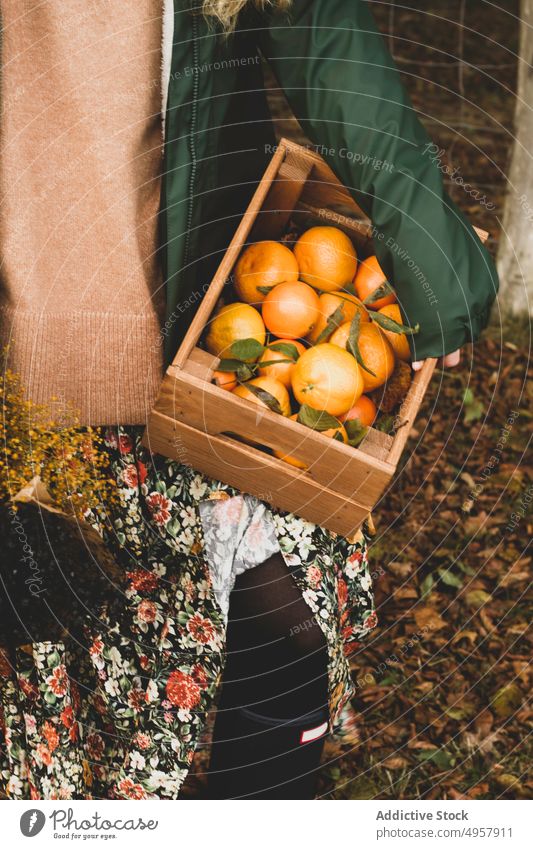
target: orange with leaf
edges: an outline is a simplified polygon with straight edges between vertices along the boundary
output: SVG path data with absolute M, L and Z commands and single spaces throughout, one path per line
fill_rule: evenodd
M 238 386 L 233 392 L 239 397 L 245 399 L 285 416 L 289 416 L 291 412 L 290 398 L 286 387 L 279 381 L 271 377 L 262 376 L 248 381 Z
M 360 262 L 357 272 L 353 280 L 353 284 L 357 295 L 367 308 L 374 310 L 378 310 L 385 306 L 396 302 L 396 296 L 381 267 L 376 256 L 372 256 Z
M 252 306 L 244 303 L 236 302 L 222 307 L 209 324 L 206 340 L 206 345 L 209 352 L 218 357 L 229 357 L 232 346 L 235 342 L 250 339 L 256 340 L 260 345 L 264 345 L 266 334 L 264 322 L 259 312 Z
M 298 263 L 292 251 L 284 245 L 274 241 L 262 241 L 251 245 L 243 251 L 234 269 L 234 288 L 239 300 L 249 304 L 260 304 L 276 284 L 284 282 L 295 282 L 298 278 Z
M 330 226 L 317 226 L 309 229 L 299 238 L 294 248 L 294 255 L 298 263 L 300 275 L 300 279 L 317 289 L 326 292 L 338 291 L 348 285 L 352 281 L 357 269 L 357 256 L 352 242 L 346 234 L 338 228 Z
M 319 299 L 319 315 L 311 331 L 306 338 L 312 344 L 328 341 L 332 334 L 341 324 L 352 321 L 356 314 L 360 313 L 361 321 L 370 321 L 367 310 L 359 299 L 351 293 L 341 291 L 334 293 L 323 293 Z
M 292 390 L 297 401 L 318 410 L 324 411 L 334 416 L 344 413 L 353 405 L 363 392 L 363 379 L 361 370 L 351 353 L 329 343 L 322 343 L 308 349 L 299 359 L 295 366 L 292 377 Z
M 300 356 L 305 350 L 305 346 L 296 340 L 284 339 L 276 339 L 268 344 L 258 360 L 258 371 L 261 376 L 273 377 L 281 382 L 288 388 L 290 388 L 292 375 L 295 364 Z

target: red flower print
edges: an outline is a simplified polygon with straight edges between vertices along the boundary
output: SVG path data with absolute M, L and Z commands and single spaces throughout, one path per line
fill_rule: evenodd
M 71 680 L 70 683 L 70 693 L 72 705 L 74 712 L 80 711 L 81 703 L 81 699 L 78 685 L 75 681 Z
M 201 689 L 206 689 L 208 682 L 208 677 L 205 668 L 199 663 L 194 666 L 193 671 L 193 675 L 194 679 Z
M 139 484 L 143 485 L 146 480 L 148 473 L 147 466 L 141 461 L 137 461 L 137 469 Z
M 100 637 L 95 637 L 92 644 L 89 649 L 90 655 L 94 657 L 98 656 L 102 653 L 104 646 L 103 642 Z
M 357 551 L 353 553 L 347 558 L 348 563 L 353 564 L 359 564 L 362 562 L 363 556 L 361 551 Z
M 67 691 L 68 680 L 65 666 L 60 664 L 53 671 L 52 675 L 46 679 L 46 683 L 55 695 L 60 696 L 64 696 Z
M 158 576 L 146 570 L 135 570 L 126 574 L 131 584 L 132 589 L 138 592 L 144 593 L 152 591 L 156 588 L 159 582 Z
M 173 705 L 187 709 L 194 708 L 200 701 L 201 697 L 200 688 L 192 676 L 185 673 L 180 670 L 174 670 L 169 676 L 166 687 L 166 691 L 168 698 Z
M 118 439 L 118 447 L 121 454 L 127 454 L 131 453 L 133 447 L 133 443 L 131 439 L 128 435 L 121 435 Z
M 127 487 L 131 489 L 136 489 L 138 486 L 138 474 L 136 465 L 131 463 L 126 466 L 122 471 L 122 478 Z
M 49 749 L 43 744 L 38 744 L 36 748 L 36 753 L 39 760 L 46 766 L 50 766 L 52 762 L 52 758 Z
M 51 753 L 56 749 L 59 744 L 59 736 L 56 729 L 50 721 L 46 721 L 43 726 L 42 732 L 48 744 L 49 751 Z
M 137 615 L 140 620 L 147 623 L 152 623 L 156 620 L 157 614 L 157 610 L 156 606 L 152 601 L 144 600 L 140 602 L 137 608 Z
M 118 789 L 120 793 L 130 799 L 139 800 L 146 798 L 145 792 L 141 785 L 132 781 L 131 779 L 127 778 L 120 781 L 118 785 Z
M 197 643 L 206 644 L 212 641 L 215 635 L 215 630 L 210 620 L 201 616 L 198 612 L 187 622 L 186 628 Z
M 343 578 L 338 577 L 337 584 L 337 589 L 339 604 L 340 608 L 344 607 L 347 601 L 348 595 L 347 585 Z
M 134 710 L 138 712 L 146 705 L 146 694 L 142 689 L 132 688 L 128 694 L 128 702 L 130 706 Z
M 60 717 L 61 721 L 65 727 L 70 728 L 74 721 L 74 713 L 72 707 L 69 705 L 64 708 L 61 712 Z
M 311 587 L 316 588 L 320 586 L 322 575 L 319 567 L 315 565 L 312 565 L 307 568 L 306 573 L 306 578 Z
M 146 733 L 139 732 L 133 737 L 133 742 L 136 747 L 141 750 L 147 750 L 150 746 L 150 737 Z
M 366 629 L 372 629 L 376 627 L 378 623 L 378 618 L 377 614 L 374 610 L 366 617 L 363 623 L 363 627 Z
M 91 759 L 100 760 L 104 752 L 104 743 L 102 737 L 96 733 L 92 733 L 87 736 L 86 745 L 88 754 Z
M 163 525 L 167 524 L 171 516 L 171 510 L 173 503 L 171 500 L 162 494 L 157 492 L 152 492 L 146 499 L 146 503 L 155 523 L 159 525 Z
M 78 738 L 78 724 L 74 723 L 69 730 L 69 734 L 68 734 L 70 742 L 76 742 Z

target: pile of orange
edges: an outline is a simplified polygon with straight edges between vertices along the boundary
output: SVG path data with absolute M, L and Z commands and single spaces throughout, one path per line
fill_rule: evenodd
M 329 226 L 312 227 L 301 235 L 292 250 L 285 244 L 272 241 L 257 242 L 244 249 L 234 269 L 233 290 L 238 300 L 221 307 L 210 321 L 205 338 L 206 348 L 221 360 L 212 382 L 240 397 L 320 430 L 324 435 L 353 444 L 354 425 L 364 429 L 372 426 L 378 413 L 375 402 L 367 395 L 382 386 L 392 377 L 398 360 L 410 361 L 410 349 L 396 297 L 375 256 L 359 261 L 351 240 L 341 229 Z M 276 451 L 277 456 L 301 468 L 301 462 Z M 326 424 L 319 425 L 321 414 Z

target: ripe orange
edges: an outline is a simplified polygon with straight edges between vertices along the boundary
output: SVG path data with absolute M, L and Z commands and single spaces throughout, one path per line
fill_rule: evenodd
M 384 283 L 387 279 L 379 264 L 376 256 L 371 256 L 360 263 L 353 282 L 358 296 L 363 302 L 377 289 Z M 368 305 L 369 309 L 378 310 L 382 307 L 396 302 L 396 295 L 393 292 L 380 298 L 376 301 Z
M 346 346 L 348 341 L 351 326 L 351 322 L 349 321 L 343 324 L 335 330 L 329 340 L 330 343 L 346 350 Z
M 209 352 L 218 357 L 231 357 L 231 346 L 235 341 L 251 338 L 256 339 L 260 344 L 264 345 L 266 333 L 263 321 L 259 312 L 253 307 L 247 304 L 237 302 L 222 307 L 210 323 L 206 339 L 206 345 Z
M 274 241 L 262 241 L 251 245 L 244 250 L 236 264 L 234 272 L 234 289 L 240 300 L 250 304 L 262 303 L 268 293 L 259 291 L 259 287 L 272 287 L 282 282 L 298 280 L 298 263 L 292 251 L 286 246 Z
M 320 296 L 319 301 L 319 316 L 315 324 L 307 338 L 313 345 L 316 342 L 326 328 L 329 319 L 340 306 L 342 308 L 343 316 L 342 322 L 351 322 L 358 311 L 361 317 L 361 322 L 370 320 L 366 309 L 358 298 L 351 294 L 346 292 L 339 292 L 337 293 L 325 293 Z
M 269 376 L 278 380 L 290 389 L 292 372 L 294 368 L 295 362 L 285 362 L 289 359 L 282 351 L 277 351 L 267 347 L 261 356 L 258 361 L 259 367 L 259 374 L 263 376 Z M 302 343 L 295 340 L 283 339 L 275 339 L 271 344 L 276 345 L 278 342 L 295 346 L 300 356 L 306 349 Z M 272 365 L 268 365 L 262 368 L 261 363 L 275 363 Z
M 219 387 L 228 391 L 233 391 L 237 385 L 237 377 L 235 372 L 225 372 L 214 370 L 212 377 L 212 381 Z
M 359 420 L 362 425 L 367 427 L 371 427 L 375 420 L 377 415 L 377 408 L 373 400 L 367 396 L 363 394 L 351 409 L 340 417 L 341 422 L 345 423 L 354 420 Z
M 277 286 L 268 294 L 263 302 L 262 309 L 263 320 L 269 331 L 277 337 L 291 340 L 305 337 L 309 332 L 318 318 L 319 312 L 319 299 L 317 293 L 308 285 L 300 281 L 282 283 Z
M 248 388 L 251 384 L 267 392 L 277 400 L 282 412 L 282 415 L 289 416 L 291 412 L 290 398 L 286 387 L 279 381 L 271 377 L 260 376 L 238 386 L 234 391 L 234 394 L 242 398 L 269 409 L 269 405 Z
M 364 390 L 365 394 L 383 385 L 393 373 L 395 366 L 395 357 L 394 352 L 388 340 L 381 331 L 378 326 L 373 323 L 366 323 L 361 325 L 358 342 L 361 355 L 364 363 L 376 376 L 370 374 L 361 368 Z
M 405 334 L 397 333 L 381 328 L 382 331 L 388 339 L 398 359 L 407 362 L 411 361 L 411 353 L 408 341 Z M 390 304 L 378 310 L 380 313 L 391 318 L 398 323 L 402 324 L 403 320 L 401 314 L 398 304 Z
M 331 226 L 317 226 L 309 229 L 298 240 L 294 248 L 294 254 L 297 260 L 300 271 L 300 279 L 316 288 L 326 292 L 331 292 L 341 289 L 352 281 L 357 269 L 357 255 L 351 240 L 342 230 Z
M 336 346 L 329 343 L 323 343 L 307 349 L 301 356 L 295 366 L 292 377 L 292 387 L 295 398 L 301 404 L 306 404 L 315 409 L 322 410 L 337 416 L 347 411 L 363 393 L 363 380 L 360 368 L 352 355 Z

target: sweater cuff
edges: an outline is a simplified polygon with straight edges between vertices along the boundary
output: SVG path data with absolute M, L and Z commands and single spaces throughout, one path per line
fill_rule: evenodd
M 464 324 L 445 325 L 441 324 L 432 327 L 424 326 L 418 334 L 409 337 L 413 362 L 424 360 L 431 357 L 441 357 L 460 349 L 467 343 L 477 341 L 483 329 L 487 326 L 492 304 L 488 304 L 480 313 L 469 317 Z

